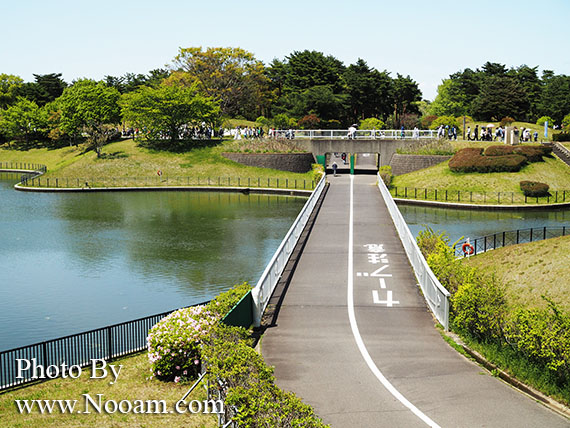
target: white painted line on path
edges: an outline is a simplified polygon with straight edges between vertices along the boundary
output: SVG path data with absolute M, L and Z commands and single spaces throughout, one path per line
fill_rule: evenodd
M 384 278 L 379 278 L 379 281 L 381 289 L 386 289 L 386 283 Z
M 390 393 L 424 422 L 429 426 L 440 428 L 439 426 L 404 397 L 385 377 L 375 364 L 367 350 L 360 333 L 356 322 L 354 304 L 354 262 L 353 247 L 354 217 L 353 200 L 354 176 L 350 174 L 350 193 L 349 216 L 348 259 L 348 271 L 347 300 L 348 314 L 352 332 L 359 350 L 369 368 L 375 376 Z

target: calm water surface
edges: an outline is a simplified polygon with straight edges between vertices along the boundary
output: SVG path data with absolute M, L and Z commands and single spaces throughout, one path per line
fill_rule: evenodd
M 487 211 L 467 210 L 427 207 L 399 204 L 398 206 L 413 235 L 416 236 L 427 225 L 435 231 L 446 232 L 453 243 L 462 236 L 474 238 L 505 231 L 535 227 L 557 227 L 568 226 L 570 231 L 570 209 L 517 211 Z
M 4 173 L 0 178 L 0 349 L 7 349 L 153 314 L 207 300 L 236 283 L 247 281 L 255 283 L 307 199 L 277 196 L 189 192 L 137 192 L 78 194 L 25 193 L 13 191 L 14 177 Z

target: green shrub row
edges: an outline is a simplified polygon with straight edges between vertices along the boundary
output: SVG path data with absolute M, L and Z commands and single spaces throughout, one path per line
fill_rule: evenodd
M 560 132 L 562 133 L 555 134 L 554 133 L 552 137 L 553 141 L 562 142 L 570 141 L 570 132 Z
M 570 401 L 570 314 L 565 313 L 549 300 L 549 309 L 511 308 L 505 299 L 505 286 L 493 275 L 485 274 L 455 258 L 453 248 L 449 244 L 449 238 L 443 234 L 437 235 L 429 228 L 418 235 L 418 244 L 430 267 L 443 285 L 450 291 L 450 324 L 454 330 L 482 343 L 491 343 L 512 348 L 520 358 L 539 366 L 544 370 L 551 384 L 556 386 L 566 401 Z
M 549 195 L 549 185 L 544 183 L 539 182 L 527 181 L 520 181 L 520 187 L 523 192 L 525 196 L 532 197 L 543 197 Z
M 272 368 L 266 365 L 262 356 L 251 347 L 251 340 L 249 332 L 243 328 L 228 326 L 220 322 L 225 316 L 251 288 L 246 282 L 221 294 L 206 305 L 196 306 L 176 311 L 164 318 L 151 329 L 147 338 L 149 359 L 154 376 L 161 380 L 178 382 L 195 380 L 204 367 L 207 371 L 207 379 L 214 395 L 219 395 L 225 404 L 225 412 L 234 407 L 238 410 L 237 415 L 230 415 L 239 427 L 302 427 L 319 428 L 327 426 L 315 415 L 313 409 L 301 401 L 295 394 L 282 391 L 276 386 Z
M 217 391 L 224 402 L 227 410 L 231 405 L 237 409 L 237 414 L 231 416 L 238 426 L 247 428 L 262 427 L 304 427 L 315 428 L 328 427 L 314 413 L 313 409 L 301 401 L 295 394 L 283 391 L 275 385 L 275 379 L 272 368 L 266 365 L 262 356 L 251 347 L 247 337 L 247 333 L 242 328 L 226 326 L 220 323 L 212 332 L 208 341 L 204 344 L 203 351 L 204 362 L 208 372 L 207 376 L 210 385 L 216 385 Z
M 484 156 L 501 156 L 513 154 L 519 154 L 525 156 L 528 162 L 539 162 L 543 161 L 543 156 L 550 156 L 552 152 L 552 147 L 540 145 L 511 146 L 510 146 L 503 145 L 499 146 L 491 146 L 486 148 L 484 152 Z
M 483 148 L 466 148 L 457 152 L 449 161 L 449 168 L 454 172 L 461 172 L 465 173 L 474 172 L 484 173 L 497 172 L 517 172 L 525 165 L 527 161 L 526 157 L 518 154 L 514 154 L 501 156 L 482 156 Z

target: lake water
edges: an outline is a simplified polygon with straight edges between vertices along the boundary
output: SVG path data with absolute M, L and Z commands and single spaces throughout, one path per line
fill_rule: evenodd
M 32 193 L 14 191 L 12 187 L 16 180 L 14 175 L 2 174 L 0 181 L 0 351 L 157 313 L 208 300 L 237 283 L 248 281 L 254 285 L 305 202 L 305 198 L 208 192 L 133 192 L 76 194 Z
M 551 227 L 568 226 L 570 231 L 570 209 L 542 210 L 523 210 L 489 211 L 467 210 L 399 204 L 398 206 L 413 235 L 416 236 L 427 225 L 435 231 L 446 232 L 453 243 L 461 237 L 475 238 L 500 232 L 534 227 L 539 228 L 546 226 Z
M 255 283 L 305 202 L 304 198 L 207 192 L 140 192 L 65 194 L 17 192 L 12 189 L 17 176 L 0 173 L 0 350 L 7 349 L 149 315 L 208 300 L 236 283 L 247 281 Z M 446 231 L 453 242 L 462 236 L 476 237 L 503 231 L 533 227 L 570 225 L 570 210 L 497 211 L 488 212 L 400 205 L 400 209 L 414 236 L 426 225 L 437 231 Z

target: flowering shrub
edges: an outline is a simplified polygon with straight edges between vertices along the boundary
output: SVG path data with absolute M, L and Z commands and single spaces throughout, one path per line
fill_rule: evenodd
M 151 329 L 147 338 L 148 357 L 151 364 L 151 370 L 154 376 L 161 380 L 178 382 L 182 380 L 197 378 L 200 371 L 201 359 L 201 350 L 203 342 L 207 340 L 212 330 L 218 323 L 251 288 L 248 283 L 242 283 L 221 294 L 206 305 L 196 306 L 177 310 L 161 320 Z
M 207 337 L 212 326 L 219 320 L 209 312 L 205 306 L 195 306 L 176 311 L 164 318 L 151 329 L 147 338 L 148 355 L 153 375 L 162 380 L 178 382 L 183 379 L 191 379 L 197 377 L 200 370 L 200 344 Z

